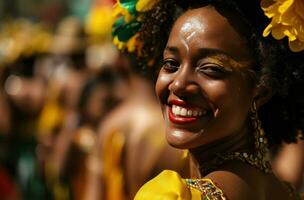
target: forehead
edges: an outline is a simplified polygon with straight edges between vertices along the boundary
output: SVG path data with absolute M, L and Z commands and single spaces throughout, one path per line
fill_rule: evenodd
M 171 46 L 178 47 L 182 48 L 183 46 L 191 51 L 195 51 L 199 49 L 212 49 L 221 51 L 226 53 L 232 57 L 239 61 L 248 61 L 251 57 L 249 48 L 247 44 L 247 40 L 239 34 L 232 24 L 230 17 L 224 16 L 213 7 L 211 6 L 206 6 L 200 8 L 192 9 L 187 11 L 182 15 L 178 18 L 173 27 L 170 34 L 167 46 Z

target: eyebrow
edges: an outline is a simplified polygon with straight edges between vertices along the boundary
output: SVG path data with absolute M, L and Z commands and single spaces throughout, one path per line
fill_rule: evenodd
M 166 46 L 164 50 L 165 53 L 166 51 L 174 54 L 179 54 L 179 49 L 177 47 L 171 46 Z

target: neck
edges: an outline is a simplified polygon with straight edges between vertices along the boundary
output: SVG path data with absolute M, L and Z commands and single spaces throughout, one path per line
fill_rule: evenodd
M 198 167 L 201 174 L 205 175 L 216 169 L 220 167 L 217 164 L 218 155 L 223 155 L 228 154 L 234 152 L 242 152 L 253 153 L 254 149 L 254 137 L 252 131 L 248 128 L 243 128 L 243 130 L 237 133 L 233 134 L 221 139 L 205 145 L 190 150 L 191 155 L 193 160 Z

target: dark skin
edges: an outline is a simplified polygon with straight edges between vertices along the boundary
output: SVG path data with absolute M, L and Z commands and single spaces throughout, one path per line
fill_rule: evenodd
M 194 148 L 233 134 L 243 134 L 248 131 L 247 116 L 255 94 L 254 86 L 242 72 L 242 64 L 250 62 L 251 58 L 246 43 L 229 23 L 226 18 L 222 16 L 212 8 L 205 8 L 202 13 L 197 9 L 187 12 L 177 20 L 172 30 L 166 47 L 164 51 L 164 64 L 160 72 L 156 86 L 156 91 L 160 99 L 167 126 L 167 138 L 170 144 L 177 147 L 186 148 Z M 200 110 L 207 111 L 206 115 L 199 118 L 193 123 L 180 124 L 171 122 L 167 116 L 167 110 L 172 104 L 172 100 L 180 100 L 192 106 L 192 110 Z M 233 64 L 237 62 L 240 66 Z
M 224 16 L 213 7 L 208 6 L 187 11 L 177 19 L 171 31 L 163 56 L 163 66 L 159 74 L 156 86 L 156 92 L 159 98 L 166 124 L 166 136 L 169 143 L 178 148 L 188 148 L 199 166 L 208 165 L 208 161 L 213 158 L 216 153 L 225 153 L 237 151 L 253 151 L 252 131 L 248 117 L 250 109 L 254 100 L 259 107 L 271 96 L 270 92 L 261 91 L 250 77 L 249 72 L 254 61 L 246 41 L 231 24 L 229 16 Z M 233 200 L 250 199 L 289 199 L 287 188 L 271 174 L 265 174 L 261 171 L 245 163 L 234 160 L 223 164 L 216 170 L 206 175 L 217 183 L 229 199 Z M 176 106 L 178 106 L 180 110 L 176 112 Z M 203 172 L 199 171 L 198 176 Z

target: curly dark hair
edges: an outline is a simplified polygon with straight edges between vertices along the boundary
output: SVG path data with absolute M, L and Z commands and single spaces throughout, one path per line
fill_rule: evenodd
M 265 16 L 260 6 L 260 1 L 226 0 L 162 0 L 151 10 L 143 15 L 139 38 L 144 44 L 139 64 L 144 65 L 154 59 L 154 64 L 159 69 L 162 62 L 162 54 L 166 44 L 171 29 L 176 19 L 183 13 L 189 9 L 207 5 L 211 5 L 224 15 L 229 14 L 229 19 L 236 19 L 238 23 L 234 25 L 237 30 L 241 22 L 242 26 L 246 26 L 239 32 L 247 39 L 254 58 L 256 59 L 253 68 L 257 78 L 257 84 L 261 87 L 271 88 L 273 92 L 272 98 L 260 108 L 259 113 L 260 118 L 267 137 L 271 146 L 280 144 L 283 142 L 296 142 L 299 135 L 299 129 L 303 135 L 304 119 L 304 110 L 303 106 L 304 102 L 304 53 L 294 53 L 290 51 L 286 40 L 278 41 L 269 36 L 268 38 L 262 37 L 263 30 L 270 21 Z M 231 20 L 232 25 L 236 20 Z

